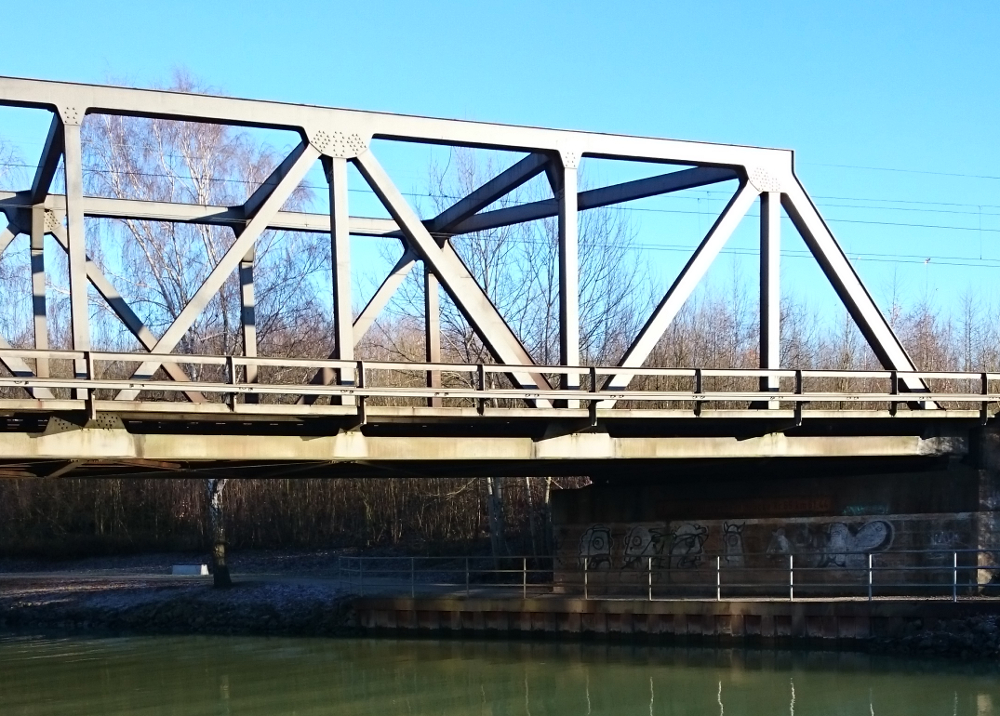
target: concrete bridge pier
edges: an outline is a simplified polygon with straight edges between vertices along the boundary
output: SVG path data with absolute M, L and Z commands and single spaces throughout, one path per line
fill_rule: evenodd
M 979 484 L 979 503 L 976 515 L 976 548 L 980 550 L 992 550 L 992 553 L 981 552 L 977 555 L 979 566 L 990 568 L 978 570 L 978 581 L 980 585 L 987 584 L 994 580 L 1000 580 L 1000 572 L 996 569 L 1000 564 L 1000 426 L 992 424 L 978 430 L 972 443 L 974 456 L 977 463 Z

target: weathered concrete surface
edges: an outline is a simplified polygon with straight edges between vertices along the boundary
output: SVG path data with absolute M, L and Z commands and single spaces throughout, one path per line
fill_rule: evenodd
M 701 640 L 749 642 L 842 641 L 853 643 L 902 639 L 935 633 L 941 626 L 961 620 L 975 619 L 994 627 L 982 645 L 984 654 L 995 654 L 998 647 L 994 616 L 1000 609 L 1000 602 L 881 601 L 677 601 L 587 600 L 571 598 L 546 597 L 531 599 L 389 598 L 358 598 L 352 604 L 359 628 L 370 633 L 470 634 L 508 636 L 526 635 L 570 638 L 637 639 L 646 641 Z
M 22 432 L 4 433 L 0 445 L 0 460 L 49 460 L 138 459 L 173 461 L 265 460 L 272 461 L 313 460 L 344 461 L 450 461 L 673 460 L 680 459 L 890 457 L 935 456 L 966 453 L 966 441 L 960 437 L 923 437 L 919 435 L 843 436 L 788 436 L 777 432 L 757 437 L 613 437 L 605 433 L 579 433 L 538 440 L 528 437 L 473 436 L 469 437 L 435 436 L 429 430 L 416 428 L 411 435 L 369 436 L 358 430 L 325 436 L 278 435 L 132 433 L 120 428 L 74 427 L 37 434 Z

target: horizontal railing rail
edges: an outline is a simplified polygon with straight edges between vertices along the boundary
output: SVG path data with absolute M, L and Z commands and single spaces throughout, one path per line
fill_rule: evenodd
M 956 549 L 931 549 L 870 552 L 848 551 L 801 552 L 796 554 L 752 553 L 687 556 L 639 555 L 627 557 L 627 566 L 613 567 L 605 556 L 567 560 L 550 556 L 507 556 L 383 557 L 343 556 L 338 559 L 338 574 L 348 591 L 363 596 L 472 596 L 489 597 L 568 596 L 586 599 L 700 600 L 761 599 L 945 600 L 1000 599 L 1000 550 Z
M 811 404 L 825 410 L 865 407 L 894 413 L 911 403 L 979 413 L 984 419 L 991 415 L 992 404 L 1000 403 L 1000 373 L 984 372 L 732 369 L 706 368 L 628 368 L 634 386 L 623 389 L 606 389 L 601 383 L 624 370 L 617 366 L 573 366 L 424 363 L 288 358 L 25 349 L 0 348 L 0 358 L 46 361 L 54 374 L 59 361 L 66 362 L 66 376 L 15 375 L 0 377 L 0 389 L 25 389 L 32 395 L 31 404 L 20 407 L 43 409 L 57 401 L 62 409 L 99 405 L 102 410 L 124 410 L 183 398 L 180 394 L 198 393 L 214 397 L 233 411 L 301 412 L 315 406 L 289 405 L 289 399 L 329 397 L 343 413 L 364 409 L 366 400 L 413 401 L 445 408 L 463 407 L 490 408 L 515 407 L 525 403 L 557 410 L 627 410 L 655 407 L 700 412 L 706 408 L 787 407 L 799 412 Z M 115 366 L 153 361 L 158 363 L 197 366 L 217 375 L 188 380 L 114 378 Z M 570 389 L 515 388 L 502 385 L 504 374 L 529 372 L 536 374 L 573 374 L 581 377 L 581 387 Z M 331 385 L 318 380 L 245 380 L 245 376 L 267 368 L 325 370 L 340 374 Z M 907 393 L 899 388 L 908 379 L 937 382 L 927 392 Z M 454 384 L 428 388 L 423 378 L 430 373 L 453 376 Z M 760 380 L 777 378 L 778 388 L 761 389 Z M 247 403 L 264 398 L 268 407 L 239 405 L 240 397 Z M 0 405 L 19 400 L 10 394 L 0 395 Z M 145 393 L 135 400 L 116 400 L 119 395 Z M 675 384 L 661 386 L 663 378 Z

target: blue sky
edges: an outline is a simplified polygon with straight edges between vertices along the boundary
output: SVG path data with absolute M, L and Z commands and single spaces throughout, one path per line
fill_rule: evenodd
M 1000 3 L 971 0 L 961 2 L 634 2 L 376 3 L 296 2 L 130 2 L 49 0 L 44 20 L 30 3 L 6 3 L 0 18 L 4 37 L 25 39 L 17 51 L 8 46 L 0 63 L 0 74 L 86 82 L 123 78 L 138 86 L 163 82 L 178 65 L 232 95 L 417 114 L 789 148 L 796 150 L 798 173 L 882 305 L 894 280 L 911 299 L 926 292 L 946 308 L 967 288 L 993 297 L 1000 267 L 1000 55 L 997 51 Z M 790 256 L 781 273 L 787 289 L 808 292 L 816 274 L 807 260 Z M 10 137 L 32 161 L 41 138 L 15 126 Z M 658 258 L 655 271 L 667 282 L 686 257 L 677 252 Z M 724 197 L 705 194 L 705 206 L 721 207 Z M 642 231 L 655 234 L 659 225 L 647 218 Z M 733 240 L 752 247 L 746 231 Z M 693 246 L 700 237 L 696 231 L 683 240 Z

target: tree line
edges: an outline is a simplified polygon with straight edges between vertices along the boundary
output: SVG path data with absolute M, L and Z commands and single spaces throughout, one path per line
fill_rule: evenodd
M 582 479 L 512 478 L 448 479 L 261 479 L 209 482 L 196 478 L 0 481 L 0 553 L 62 555 L 124 550 L 201 549 L 224 541 L 238 548 L 409 547 L 418 544 L 448 551 L 489 545 L 494 553 L 544 553 L 549 547 L 551 492 L 584 484 Z M 93 114 L 83 124 L 86 193 L 97 196 L 226 206 L 242 204 L 281 160 L 282 153 L 255 134 L 218 125 Z M 226 227 L 137 220 L 87 219 L 88 252 L 155 336 L 168 327 L 235 239 Z M 454 237 L 451 243 L 538 363 L 558 363 L 559 333 L 558 227 L 552 219 Z M 269 357 L 327 358 L 333 348 L 330 250 L 327 236 L 270 230 L 259 238 L 254 257 L 258 352 Z M 595 208 L 580 215 L 580 290 L 581 354 L 585 364 L 615 364 L 659 297 L 637 241 L 638 225 L 626 213 Z M 691 298 L 651 354 L 646 365 L 662 367 L 757 368 L 759 329 L 756 292 L 736 277 L 729 284 L 703 290 Z M 920 370 L 1000 370 L 1000 307 L 969 291 L 955 313 L 944 312 L 927 299 L 908 305 L 896 298 L 887 309 L 890 321 Z M 835 321 L 794 295 L 783 297 L 781 364 L 797 368 L 875 369 L 880 366 L 846 313 Z M 354 349 L 365 360 L 423 361 L 425 348 L 423 283 L 418 269 L 409 276 L 392 302 Z M 240 282 L 234 273 L 183 338 L 177 352 L 239 355 L 242 351 Z M 27 251 L 0 254 L 0 331 L 15 347 L 33 345 Z M 497 157 L 456 149 L 445 164 L 428 168 L 429 210 L 439 211 L 504 169 Z M 441 296 L 442 361 L 458 363 L 491 362 L 489 353 L 453 303 Z M 65 257 L 47 248 L 49 343 L 54 348 L 69 346 L 68 298 Z M 99 296 L 91 296 L 93 347 L 125 351 L 143 350 Z M 304 184 L 288 200 L 285 209 L 322 210 L 322 191 Z M 304 383 L 311 377 L 304 368 L 261 368 L 261 382 Z M 533 182 L 515 191 L 500 203 L 521 203 L 551 196 L 543 183 Z M 632 386 L 667 389 L 691 386 L 676 378 L 637 378 Z M 173 77 L 170 90 L 201 92 L 211 89 L 182 73 Z M 380 377 L 400 385 L 423 385 L 424 375 L 414 370 Z M 220 367 L 191 365 L 192 379 L 218 379 Z M 755 380 L 718 379 L 713 388 L 756 388 Z M 106 377 L 127 377 L 131 365 L 105 365 Z M 444 375 L 445 384 L 459 385 L 471 375 Z M 9 149 L 0 146 L 5 165 L 16 164 Z M 385 258 L 394 261 L 400 250 L 389 246 Z M 210 509 L 221 494 L 224 511 Z

